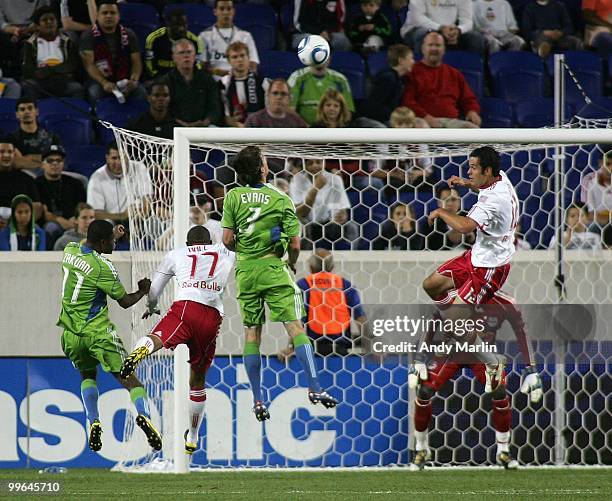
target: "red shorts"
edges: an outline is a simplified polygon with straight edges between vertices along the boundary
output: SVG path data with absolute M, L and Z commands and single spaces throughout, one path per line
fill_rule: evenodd
M 152 333 L 161 339 L 165 348 L 173 349 L 180 344 L 185 344 L 189 347 L 190 357 L 189 362 L 194 370 L 198 372 L 205 372 L 210 366 L 214 357 L 216 346 L 216 339 L 222 319 L 218 309 L 193 301 L 183 300 L 174 302 L 169 310 L 153 329 Z
M 437 391 L 462 368 L 470 368 L 478 381 L 484 385 L 486 383 L 485 366 L 483 363 L 464 364 L 455 363 L 443 358 L 435 358 L 428 364 L 428 379 L 421 383 Z M 502 375 L 501 384 L 505 385 L 506 381 L 505 369 Z
M 461 255 L 445 262 L 437 270 L 438 273 L 452 278 L 458 295 L 465 303 L 472 304 L 484 304 L 488 302 L 498 290 L 500 290 L 507 278 L 510 270 L 510 263 L 494 268 L 474 267 L 471 262 L 471 249 Z

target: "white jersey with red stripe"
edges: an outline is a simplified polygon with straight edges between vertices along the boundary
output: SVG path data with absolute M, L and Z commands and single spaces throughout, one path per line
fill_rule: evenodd
M 214 307 L 223 315 L 223 296 L 229 276 L 235 261 L 235 253 L 229 250 L 221 243 L 207 245 L 196 245 L 179 248 L 168 252 L 156 272 L 151 285 L 148 302 L 150 311 L 155 309 L 159 297 L 170 278 L 175 276 L 177 285 L 174 301 L 188 300 Z
M 517 196 L 513 186 L 504 172 L 500 171 L 499 175 L 492 184 L 479 190 L 477 203 L 472 206 L 467 216 L 478 224 L 476 240 L 471 252 L 471 261 L 473 266 L 491 268 L 502 266 L 510 261 L 515 251 L 514 238 L 514 230 L 518 222 L 519 214 L 519 205 Z

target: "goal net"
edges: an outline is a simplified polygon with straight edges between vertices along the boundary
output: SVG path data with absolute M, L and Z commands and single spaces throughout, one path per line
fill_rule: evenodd
M 502 153 L 502 168 L 516 187 L 521 213 L 512 270 L 504 290 L 522 304 L 540 305 L 567 304 L 597 305 L 595 325 L 581 342 L 539 335 L 528 327 L 545 391 L 542 403 L 532 404 L 518 391 L 523 360 L 511 331 L 501 331 L 497 341 L 508 358 L 508 389 L 513 404 L 511 451 L 521 464 L 611 464 L 612 421 L 609 396 L 612 346 L 609 335 L 612 274 L 609 227 L 578 208 L 586 199 L 611 141 L 607 120 L 579 120 L 565 129 L 434 130 L 398 129 L 182 129 L 176 143 L 114 128 L 123 161 L 129 202 L 132 281 L 152 275 L 165 252 L 182 243 L 191 224 L 205 224 L 217 239 L 224 194 L 236 184 L 231 158 L 247 144 L 258 144 L 266 154 L 273 184 L 299 198 L 298 183 L 319 159 L 333 176 L 329 182 L 338 191 L 335 206 L 320 208 L 319 220 L 303 217 L 303 248 L 296 279 L 309 275 L 308 259 L 315 247 L 333 250 L 334 272 L 351 281 L 365 306 L 430 304 L 420 283 L 443 262 L 468 248 L 473 240 L 438 225 L 429 226 L 426 215 L 439 205 L 461 213 L 477 201 L 474 193 L 446 189 L 446 182 L 452 175 L 467 175 L 467 153 L 479 144 L 494 144 Z M 251 414 L 251 395 L 242 359 L 242 325 L 231 280 L 225 300 L 226 315 L 217 344 L 217 355 L 207 377 L 207 401 L 198 450 L 191 458 L 190 467 L 382 466 L 409 463 L 412 447 L 412 395 L 407 386 L 409 355 L 364 356 L 359 323 L 352 321 L 352 339 L 338 342 L 324 336 L 317 340 L 316 364 L 324 387 L 342 400 L 336 410 L 308 405 L 305 381 L 295 360 L 280 362 L 275 356 L 288 340 L 281 325 L 264 326 L 262 380 L 272 419 L 262 425 Z M 494 462 L 495 438 L 490 419 L 491 400 L 465 368 L 434 397 L 430 444 L 435 464 L 484 465 Z M 124 432 L 125 454 L 119 468 L 178 468 L 187 416 L 173 410 L 186 402 L 187 381 L 176 374 L 172 353 L 162 350 L 141 364 L 137 373 L 150 395 L 154 417 L 164 436 L 164 450 L 152 455 L 144 442 L 134 439 L 133 416 L 127 416 Z M 157 319 L 141 320 L 138 308 L 133 309 L 133 341 L 148 333 Z M 171 303 L 173 290 L 168 287 L 159 303 L 163 313 Z M 571 239 L 562 233 L 571 225 Z M 558 234 L 564 243 L 554 245 Z

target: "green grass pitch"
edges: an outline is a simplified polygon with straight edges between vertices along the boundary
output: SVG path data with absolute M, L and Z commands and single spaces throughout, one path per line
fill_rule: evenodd
M 366 470 L 344 471 L 303 471 L 287 472 L 259 471 L 193 472 L 188 475 L 160 474 L 126 474 L 97 469 L 72 469 L 64 474 L 40 474 L 35 470 L 0 470 L 0 499 L 21 498 L 37 499 L 41 497 L 31 493 L 11 496 L 7 490 L 8 482 L 61 482 L 61 493 L 48 496 L 52 499 L 111 500 L 173 500 L 194 499 L 217 500 L 304 500 L 315 501 L 345 499 L 356 501 L 373 499 L 430 500 L 517 500 L 530 499 L 545 500 L 612 499 L 612 469 L 527 469 L 518 471 L 449 469 L 411 472 L 406 469 L 370 471 Z

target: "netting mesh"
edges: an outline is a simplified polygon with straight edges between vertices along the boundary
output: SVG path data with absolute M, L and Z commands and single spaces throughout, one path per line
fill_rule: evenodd
M 207 377 L 208 399 L 198 452 L 192 458 L 191 466 L 356 466 L 404 464 L 410 459 L 410 398 L 406 382 L 408 366 L 407 357 L 388 357 L 380 361 L 362 357 L 357 325 L 348 355 L 328 354 L 316 357 L 323 385 L 344 402 L 333 412 L 308 406 L 303 378 L 294 359 L 286 366 L 273 356 L 286 344 L 286 335 L 279 325 L 265 326 L 261 350 L 264 355 L 263 382 L 273 419 L 262 426 L 250 414 L 251 396 L 242 360 L 242 325 L 235 300 L 236 288 L 231 280 L 226 297 L 226 315 L 217 344 L 218 355 Z M 298 178 L 314 179 L 306 174 L 314 159 L 322 159 L 329 183 L 339 188 L 336 202 L 320 221 L 313 221 L 311 213 L 302 217 L 304 257 L 316 246 L 334 250 L 335 272 L 352 281 L 364 304 L 407 304 L 430 303 L 420 284 L 439 264 L 473 244 L 473 235 L 462 236 L 440 225 L 428 226 L 426 215 L 439 205 L 461 213 L 477 200 L 474 194 L 445 189 L 445 181 L 454 175 L 467 175 L 467 154 L 475 145 L 329 144 L 263 144 L 275 186 L 290 193 L 299 207 Z M 508 388 L 513 397 L 513 452 L 522 463 L 547 464 L 562 461 L 580 464 L 611 464 L 610 373 L 612 346 L 606 339 L 582 343 L 577 353 L 570 350 L 559 366 L 550 341 L 538 341 L 535 352 L 546 390 L 543 403 L 530 406 L 518 390 L 521 358 L 511 337 L 502 341 L 509 356 Z M 519 303 L 547 304 L 558 302 L 555 253 L 549 250 L 555 232 L 553 183 L 554 149 L 551 145 L 501 145 L 503 168 L 515 186 L 522 207 L 513 268 L 504 290 L 515 296 Z M 130 241 L 133 258 L 133 281 L 152 275 L 165 251 L 172 249 L 173 142 L 114 129 L 126 169 L 130 216 Z M 434 398 L 434 417 L 430 441 L 436 463 L 487 464 L 493 459 L 495 439 L 490 423 L 490 399 L 466 370 Z M 590 232 L 594 235 L 568 239 L 564 257 L 566 302 L 610 304 L 612 273 L 605 226 L 591 220 L 585 211 L 569 223 L 573 234 Z M 190 144 L 190 224 L 205 224 L 218 239 L 224 194 L 236 184 L 230 160 L 245 144 Z M 172 356 L 162 350 L 143 363 L 138 373 L 160 415 L 165 440 L 163 452 L 151 456 L 142 444 L 127 448 L 122 466 L 143 465 L 157 458 L 172 458 Z M 585 199 L 585 183 L 599 167 L 606 145 L 566 146 L 562 177 L 564 213 L 574 203 Z M 136 308 L 133 314 L 133 340 L 148 333 L 156 319 L 142 321 Z M 607 127 L 609 122 L 578 119 L 571 127 Z M 159 303 L 164 312 L 172 301 L 172 287 L 168 287 Z M 297 278 L 308 274 L 304 258 L 300 260 Z M 591 363 L 579 364 L 578 353 L 586 352 Z M 126 419 L 126 441 L 133 431 L 132 419 Z

